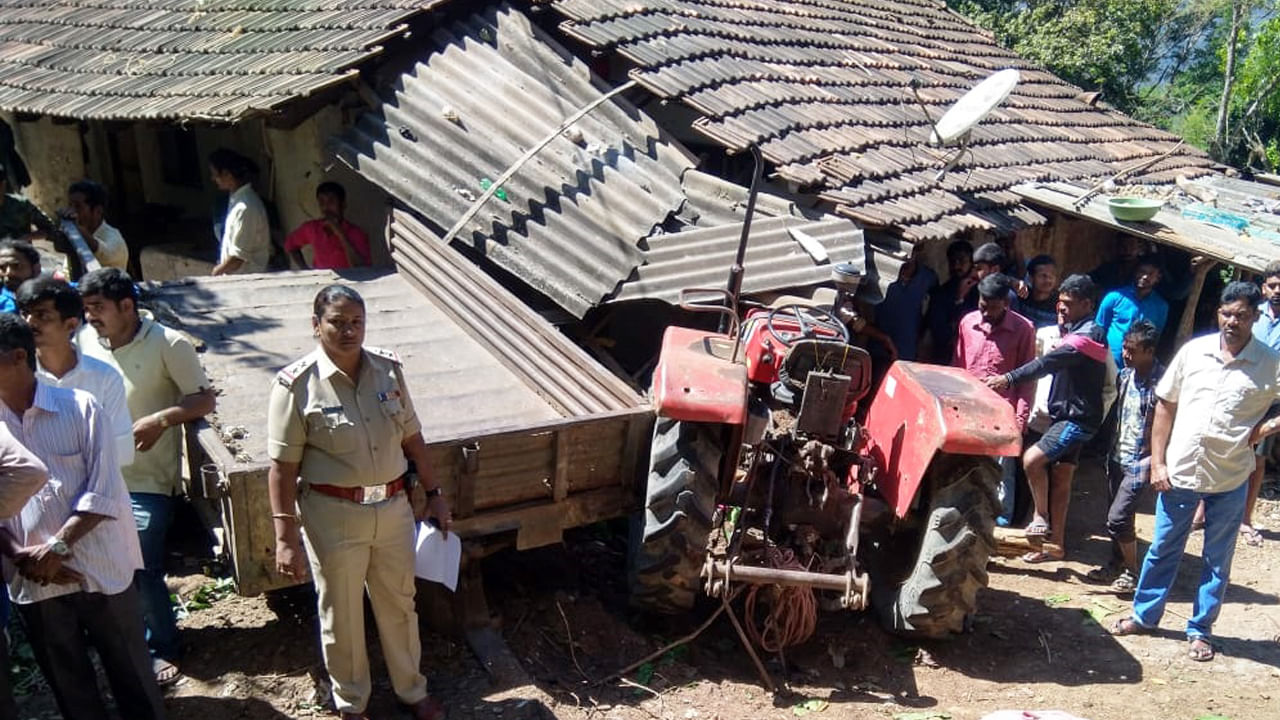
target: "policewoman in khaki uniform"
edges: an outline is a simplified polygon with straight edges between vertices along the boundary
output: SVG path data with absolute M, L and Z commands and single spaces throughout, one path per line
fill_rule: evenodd
M 443 706 L 427 696 L 426 679 L 420 671 L 421 645 L 414 600 L 414 544 L 415 520 L 405 487 L 407 460 L 413 460 L 429 500 L 427 512 L 447 531 L 452 521 L 448 504 L 429 475 L 426 448 L 398 358 L 391 352 L 364 347 L 365 311 L 363 299 L 350 287 L 330 284 L 316 295 L 312 323 L 320 347 L 278 373 L 270 394 L 268 423 L 269 487 L 276 538 L 276 568 L 288 577 L 305 578 L 303 540 L 317 589 L 323 656 L 332 681 L 334 703 L 343 719 L 362 719 L 372 690 L 365 639 L 363 597 L 368 592 L 392 685 L 398 698 L 419 719 L 444 718 Z

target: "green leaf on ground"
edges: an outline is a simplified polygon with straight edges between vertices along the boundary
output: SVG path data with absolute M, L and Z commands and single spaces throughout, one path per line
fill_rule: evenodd
M 810 698 L 792 706 L 792 713 L 798 717 L 807 715 L 811 713 L 821 712 L 827 709 L 829 705 L 828 701 L 818 698 Z
M 1195 720 L 1232 720 L 1231 718 L 1226 716 L 1214 714 L 1208 715 L 1203 715 L 1196 718 Z
M 1071 597 L 1065 594 L 1054 594 L 1044 598 L 1044 604 L 1052 608 L 1060 606 L 1070 601 Z
M 648 685 L 651 681 L 655 672 L 655 666 L 651 663 L 644 663 L 637 669 L 636 676 L 636 681 L 643 685 Z
M 681 661 L 687 658 L 689 654 L 689 646 L 682 644 L 674 647 L 663 654 L 659 661 L 659 665 L 665 667 Z
M 908 712 L 895 714 L 892 720 L 949 720 L 952 716 L 948 713 L 940 711 L 922 711 L 918 712 Z

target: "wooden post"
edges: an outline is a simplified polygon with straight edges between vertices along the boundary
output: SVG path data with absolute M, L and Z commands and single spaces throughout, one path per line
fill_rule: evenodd
M 1175 341 L 1175 347 L 1181 347 L 1190 337 L 1193 331 L 1195 315 L 1203 288 L 1208 274 L 1218 263 L 1211 258 L 1198 256 L 1192 259 L 1192 263 L 1195 273 L 1190 291 L 1179 324 Z

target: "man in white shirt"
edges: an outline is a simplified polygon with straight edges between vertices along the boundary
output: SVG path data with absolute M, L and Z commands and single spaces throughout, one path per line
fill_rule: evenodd
M 158 720 L 164 717 L 163 702 L 145 642 L 140 601 L 133 585 L 134 573 L 142 567 L 142 555 L 128 495 L 99 403 L 84 391 L 52 387 L 36 379 L 36 347 L 31 328 L 14 314 L 0 314 L 0 424 L 47 465 L 50 480 L 24 507 L 19 515 L 0 524 L 0 551 L 10 564 L 9 597 L 18 606 L 37 662 L 65 720 L 97 720 L 103 717 L 104 701 L 98 689 L 91 649 L 99 656 L 121 716 L 135 720 Z
M 19 313 L 32 329 L 36 345 L 38 378 L 52 386 L 84 390 L 96 398 L 103 407 L 109 431 L 115 442 L 117 461 L 122 467 L 133 463 L 134 449 L 133 424 L 127 403 L 123 378 L 116 368 L 101 360 L 81 353 L 73 341 L 83 322 L 84 306 L 79 292 L 64 281 L 41 275 L 20 285 L 17 295 Z
M 129 257 L 129 249 L 119 230 L 104 221 L 107 199 L 106 189 L 100 184 L 91 180 L 83 180 L 72 184 L 68 190 L 69 207 L 72 217 L 89 248 L 102 266 L 127 269 Z
M 1177 573 L 1198 503 L 1204 502 L 1205 519 L 1200 581 L 1186 627 L 1189 657 L 1196 661 L 1213 660 L 1215 653 L 1209 637 L 1225 596 L 1239 527 L 1245 510 L 1249 478 L 1255 466 L 1253 447 L 1265 436 L 1280 430 L 1280 420 L 1262 421 L 1280 394 L 1280 354 L 1252 336 L 1261 297 L 1256 284 L 1234 281 L 1223 290 L 1218 309 L 1219 333 L 1195 338 L 1180 348 L 1156 388 L 1157 402 L 1152 428 L 1151 487 L 1160 493 L 1156 508 L 1154 537 L 1143 563 L 1134 596 L 1133 614 L 1114 623 L 1113 634 L 1126 635 L 1153 631 L 1158 625 Z
M 43 462 L 15 439 L 4 424 L 0 423 L 0 520 L 7 519 L 19 513 L 33 495 L 45 485 L 48 479 L 48 472 Z M 7 634 L 2 630 L 8 623 L 10 609 L 7 590 L 0 590 L 0 718 L 18 718 L 18 711 L 10 683 L 10 657 Z

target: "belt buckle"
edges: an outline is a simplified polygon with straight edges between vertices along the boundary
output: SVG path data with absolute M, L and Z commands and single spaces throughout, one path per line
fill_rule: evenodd
M 372 486 L 365 486 L 363 489 L 361 504 L 374 504 L 379 503 L 387 499 L 387 486 L 384 484 Z

